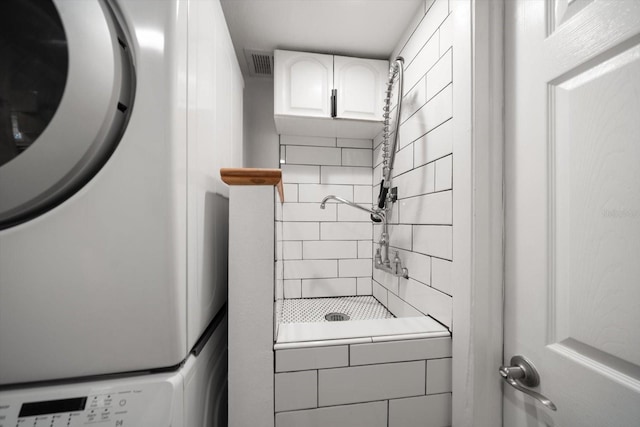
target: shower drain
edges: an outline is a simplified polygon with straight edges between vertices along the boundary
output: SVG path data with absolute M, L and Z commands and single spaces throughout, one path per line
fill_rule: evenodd
M 328 321 L 346 321 L 350 319 L 348 315 L 344 313 L 333 312 L 325 315 L 325 319 Z

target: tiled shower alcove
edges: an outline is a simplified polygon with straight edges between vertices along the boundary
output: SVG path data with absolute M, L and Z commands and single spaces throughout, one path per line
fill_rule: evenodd
M 285 300 L 278 328 L 275 350 L 275 427 L 323 426 L 378 427 L 431 426 L 448 426 L 451 422 L 451 338 L 448 330 L 428 316 L 394 318 L 374 297 L 362 297 L 299 299 Z M 326 322 L 323 315 L 328 312 L 346 312 L 354 321 Z

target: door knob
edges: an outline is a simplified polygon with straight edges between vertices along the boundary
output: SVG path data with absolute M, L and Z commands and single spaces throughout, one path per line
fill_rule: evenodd
M 539 385 L 540 379 L 538 372 L 529 360 L 522 356 L 516 355 L 511 358 L 510 362 L 511 366 L 500 366 L 499 372 L 503 380 L 508 384 L 518 390 L 534 398 L 551 410 L 556 411 L 557 407 L 552 401 L 543 395 L 535 391 L 531 390 L 526 387 L 535 387 Z

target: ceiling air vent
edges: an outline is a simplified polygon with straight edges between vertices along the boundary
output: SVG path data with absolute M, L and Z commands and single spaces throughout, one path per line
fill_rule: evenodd
M 274 60 L 273 53 L 268 52 L 245 49 L 245 55 L 247 62 L 250 76 L 258 76 L 269 77 L 273 76 L 273 70 Z

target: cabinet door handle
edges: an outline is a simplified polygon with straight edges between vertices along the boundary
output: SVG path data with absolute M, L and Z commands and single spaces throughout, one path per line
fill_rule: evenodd
M 331 94 L 331 117 L 334 118 L 337 116 L 337 89 L 332 89 Z

